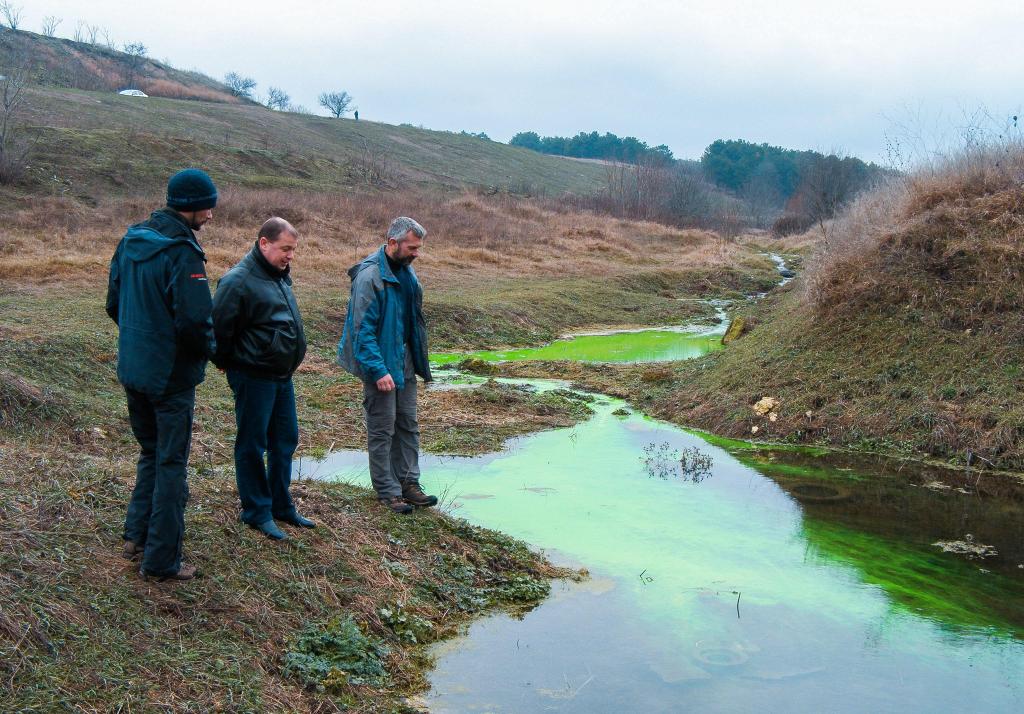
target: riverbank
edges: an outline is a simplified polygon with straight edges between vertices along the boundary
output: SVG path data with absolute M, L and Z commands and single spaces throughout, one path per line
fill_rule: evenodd
M 132 481 L 131 458 L 105 458 L 100 447 L 76 454 L 70 449 L 48 452 L 3 440 L 0 464 L 0 520 L 5 534 L 0 549 L 0 641 L 4 650 L 2 688 L 4 703 L 18 711 L 46 711 L 66 705 L 83 711 L 172 709 L 179 712 L 333 710 L 400 711 L 406 696 L 424 687 L 424 644 L 452 634 L 481 610 L 529 608 L 546 595 L 550 577 L 566 576 L 520 542 L 429 511 L 402 518 L 384 512 L 366 490 L 342 485 L 299 483 L 292 487 L 301 511 L 319 523 L 315 531 L 292 532 L 290 541 L 277 545 L 237 521 L 233 477 L 228 469 L 198 470 L 191 475 L 186 540 L 186 560 L 198 566 L 202 577 L 182 585 L 144 582 L 118 552 L 121 524 Z

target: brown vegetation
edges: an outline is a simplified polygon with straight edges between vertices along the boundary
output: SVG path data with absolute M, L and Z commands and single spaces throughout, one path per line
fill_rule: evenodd
M 345 270 L 379 244 L 389 220 L 400 214 L 412 215 L 429 229 L 427 248 L 416 269 L 435 284 L 449 285 L 529 275 L 558 277 L 715 267 L 731 264 L 744 249 L 709 232 L 675 230 L 654 223 L 615 221 L 587 212 L 571 213 L 505 194 L 488 197 L 467 193 L 441 195 L 429 192 L 377 193 L 331 193 L 276 190 L 224 190 L 213 220 L 201 233 L 213 276 L 221 274 L 247 250 L 257 228 L 269 215 L 280 215 L 296 225 L 302 236 L 302 252 L 294 267 L 303 284 L 341 286 Z M 131 198 L 103 200 L 95 209 L 69 198 L 34 198 L 15 201 L 6 216 L 5 231 L 0 240 L 0 255 L 5 256 L 4 282 L 21 284 L 63 281 L 98 284 L 97 271 L 106 264 L 127 223 L 142 220 L 161 203 L 158 199 Z
M 863 196 L 838 220 L 821 246 L 808 277 L 806 298 L 820 317 L 841 317 L 860 310 L 922 310 L 940 329 L 1001 331 L 1004 340 L 1010 336 L 1005 329 L 1021 335 L 1019 321 L 1005 319 L 1024 305 L 1024 188 L 1024 149 L 1010 145 L 966 154 L 951 162 L 915 174 Z

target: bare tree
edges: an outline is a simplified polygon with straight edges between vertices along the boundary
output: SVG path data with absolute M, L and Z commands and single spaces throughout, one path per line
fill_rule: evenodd
M 265 101 L 266 106 L 273 110 L 284 111 L 289 105 L 290 101 L 290 97 L 284 90 L 277 87 L 271 86 L 268 91 L 268 96 Z
M 123 50 L 127 57 L 124 66 L 124 70 L 125 84 L 126 88 L 132 88 L 136 82 L 146 58 L 147 49 L 141 42 L 125 43 Z
M 224 81 L 228 88 L 235 97 L 251 99 L 253 91 L 258 83 L 252 77 L 244 77 L 235 72 L 230 72 L 225 75 Z
M 329 92 L 321 93 L 318 98 L 319 104 L 330 112 L 334 118 L 341 118 L 348 112 L 353 101 L 353 97 L 344 90 L 339 92 Z
M 363 140 L 360 153 L 349 159 L 349 172 L 357 179 L 369 185 L 391 186 L 395 185 L 397 177 L 390 163 L 388 152 L 381 147 Z
M 27 143 L 14 141 L 14 129 L 16 121 L 26 102 L 25 89 L 31 78 L 31 67 L 27 51 L 22 50 L 13 54 L 9 60 L 11 66 L 0 66 L 0 184 L 12 183 L 22 176 L 30 147 Z
M 98 25 L 91 25 L 83 20 L 78 20 L 73 37 L 74 41 L 95 45 L 97 42 L 101 29 Z
M 855 194 L 866 185 L 862 167 L 848 157 L 841 157 L 835 153 L 817 158 L 805 169 L 803 179 L 798 189 L 793 202 L 802 208 L 810 223 L 817 223 L 824 236 L 828 236 L 826 221 L 835 217 L 841 208 L 852 199 Z
M 57 27 L 61 24 L 62 19 L 51 15 L 52 16 L 47 16 L 43 19 L 42 28 L 42 34 L 47 37 L 54 37 L 56 32 Z
M 117 50 L 116 44 L 114 41 L 110 32 L 107 28 L 100 28 L 100 34 L 102 34 L 104 41 L 104 45 L 110 49 Z
M 17 30 L 19 28 L 23 14 L 23 7 L 20 6 L 16 7 L 8 0 L 0 0 L 0 15 L 2 15 L 8 27 L 13 30 Z

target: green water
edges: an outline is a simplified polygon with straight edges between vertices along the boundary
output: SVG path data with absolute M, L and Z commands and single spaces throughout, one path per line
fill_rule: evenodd
M 1024 612 L 1015 559 L 1024 559 L 1014 526 L 1024 514 L 982 504 L 977 495 L 922 493 L 922 498 L 952 499 L 951 510 L 968 514 L 946 537 L 957 538 L 983 521 L 1008 535 L 1000 545 L 1002 569 L 944 554 L 924 540 L 901 533 L 902 524 L 885 512 L 858 527 L 833 523 L 824 511 L 852 502 L 871 513 L 877 492 L 874 475 L 835 471 L 842 484 L 841 501 L 801 505 L 797 481 L 778 482 L 698 436 L 636 414 L 621 418 L 611 413 L 623 403 L 602 398 L 592 419 L 574 428 L 545 432 L 513 441 L 504 452 L 479 458 L 423 458 L 424 485 L 455 497 L 456 514 L 551 550 L 556 558 L 585 565 L 594 576 L 590 584 L 562 587 L 559 594 L 520 621 L 500 615 L 475 624 L 463 642 L 440 653 L 429 702 L 432 711 L 683 711 L 1010 711 L 1019 706 L 1024 658 Z M 694 446 L 713 457 L 712 475 L 701 482 L 651 476 L 641 462 L 644 446 L 668 444 L 666 455 Z M 319 469 L 367 484 L 364 453 L 340 452 Z
M 767 450 L 685 431 L 634 412 L 621 417 L 622 401 L 600 397 L 593 418 L 574 427 L 513 439 L 502 452 L 476 458 L 422 457 L 423 486 L 452 500 L 455 516 L 520 537 L 561 562 L 587 567 L 592 577 L 582 584 L 559 583 L 552 597 L 521 619 L 498 614 L 475 623 L 464 638 L 440 646 L 426 704 L 434 712 L 889 711 L 956 712 L 1019 712 L 1024 689 L 1024 493 L 1018 485 L 982 486 L 971 476 L 951 477 L 904 465 L 839 457 L 815 450 Z M 314 467 L 318 475 L 369 483 L 364 452 L 338 452 Z M 996 547 L 998 557 L 975 561 L 940 551 L 933 543 L 967 536 Z M 530 352 L 558 348 L 559 358 L 610 360 L 613 353 L 635 356 L 642 350 L 604 346 L 573 353 L 568 341 Z M 714 460 L 709 473 L 698 479 L 683 478 L 676 458 L 693 447 Z M 620 333 L 614 338 L 645 343 L 645 333 Z M 511 353 L 492 353 L 494 359 L 510 359 Z
M 442 366 L 456 363 L 468 358 L 492 361 L 568 360 L 588 362 L 641 362 L 690 359 L 721 348 L 721 331 L 692 332 L 662 329 L 592 335 L 583 335 L 556 341 L 542 347 L 460 353 L 442 353 L 431 355 L 431 362 Z

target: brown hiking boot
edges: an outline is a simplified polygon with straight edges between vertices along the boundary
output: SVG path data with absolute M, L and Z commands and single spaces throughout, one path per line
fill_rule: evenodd
M 417 482 L 409 482 L 402 485 L 402 496 L 405 501 L 410 504 L 417 507 L 431 507 L 436 505 L 438 501 L 436 496 L 426 494 Z
M 135 560 L 141 556 L 145 547 L 130 540 L 125 540 L 123 546 L 121 553 L 122 557 L 128 560 Z
M 412 505 L 409 504 L 400 497 L 394 496 L 396 497 L 382 498 L 379 499 L 380 503 L 394 512 L 398 514 L 406 514 L 410 513 L 414 510 Z
M 140 571 L 144 580 L 153 580 L 159 583 L 170 581 L 185 581 L 193 579 L 197 575 L 197 570 L 196 566 L 190 565 L 182 565 L 176 573 L 168 575 L 156 575 L 148 573 L 144 570 Z

